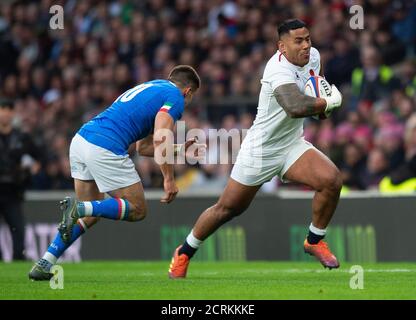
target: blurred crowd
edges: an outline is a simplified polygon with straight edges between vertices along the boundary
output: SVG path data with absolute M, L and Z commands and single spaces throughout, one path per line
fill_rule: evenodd
M 308 24 L 313 44 L 320 52 L 327 80 L 339 87 L 344 96 L 343 107 L 328 120 L 318 121 L 307 119 L 305 126 L 305 137 L 331 158 L 341 169 L 345 186 L 354 189 L 376 188 L 383 177 L 392 173 L 416 155 L 416 4 L 412 1 L 369 0 L 365 1 L 323 0 L 296 1 L 288 0 L 180 0 L 44 1 L 1 1 L 0 6 L 0 95 L 15 100 L 15 124 L 32 137 L 42 156 L 31 168 L 32 179 L 30 188 L 43 190 L 72 188 L 68 155 L 70 139 L 81 125 L 110 105 L 117 96 L 135 84 L 158 78 L 165 78 L 175 64 L 190 64 L 201 74 L 202 88 L 184 117 L 187 129 L 202 128 L 248 129 L 255 115 L 262 73 L 266 62 L 276 51 L 277 25 L 287 18 L 300 18 Z M 201 188 L 217 190 L 225 185 L 232 165 L 207 165 L 195 166 L 177 165 L 176 173 L 180 190 Z M 141 158 L 136 161 L 145 188 L 160 188 L 163 182 L 158 168 L 152 159 Z M 351 29 L 349 7 L 357 3 L 364 8 L 364 29 Z M 64 8 L 64 29 L 51 29 L 49 8 L 57 4 Z M 265 187 L 265 191 L 275 190 L 280 183 L 274 180 Z M 209 157 L 220 157 L 218 148 L 208 148 Z M 230 145 L 220 145 L 219 149 L 228 149 Z

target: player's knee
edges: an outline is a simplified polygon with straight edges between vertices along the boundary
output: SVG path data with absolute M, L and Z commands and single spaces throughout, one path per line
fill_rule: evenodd
M 134 205 L 131 207 L 130 216 L 130 221 L 139 221 L 144 220 L 147 214 L 147 207 L 144 205 Z
M 339 192 L 341 191 L 343 184 L 343 180 L 341 175 L 339 171 L 338 172 L 338 173 L 336 177 L 335 188 L 336 186 L 336 191 Z
M 338 169 L 334 169 L 331 173 L 327 174 L 322 180 L 323 189 L 324 188 L 333 192 L 338 193 L 339 193 L 342 187 L 342 178 L 340 173 Z

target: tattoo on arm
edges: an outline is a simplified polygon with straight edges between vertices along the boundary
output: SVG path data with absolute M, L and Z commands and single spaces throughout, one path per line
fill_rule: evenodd
M 292 83 L 286 84 L 280 86 L 275 89 L 274 94 L 277 101 L 291 118 L 299 118 L 306 117 L 319 114 L 324 111 L 326 106 L 326 102 L 324 99 L 311 97 L 304 94 L 300 91 L 296 84 Z

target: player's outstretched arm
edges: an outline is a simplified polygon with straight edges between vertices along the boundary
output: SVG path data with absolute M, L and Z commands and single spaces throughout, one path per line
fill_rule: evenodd
M 329 112 L 338 107 L 341 106 L 342 100 L 342 95 L 334 85 L 332 85 L 332 92 L 331 96 L 322 98 L 316 98 L 305 95 L 299 89 L 295 83 L 281 85 L 274 90 L 274 95 L 277 101 L 291 118 L 298 118 L 307 117 L 319 114 L 323 112 Z
M 160 201 L 164 203 L 169 203 L 174 200 L 178 191 L 174 178 L 174 171 L 173 167 L 174 161 L 174 134 L 173 136 L 174 120 L 167 112 L 158 112 L 155 120 L 153 140 L 154 154 L 155 160 L 159 166 L 164 178 L 164 188 L 165 194 Z
M 185 153 L 192 145 L 196 146 L 190 151 L 194 151 L 192 155 L 187 155 L 187 157 L 198 159 L 202 158 L 205 154 L 206 144 L 201 144 L 197 143 L 197 138 L 193 138 L 188 140 L 182 144 L 174 144 L 173 146 L 174 156 L 185 154 Z M 140 156 L 154 157 L 154 143 L 153 141 L 154 139 L 153 134 L 136 142 L 136 150 Z

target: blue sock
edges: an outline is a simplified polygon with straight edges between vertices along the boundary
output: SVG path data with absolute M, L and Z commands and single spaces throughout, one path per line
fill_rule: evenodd
M 127 220 L 129 215 L 129 205 L 128 201 L 123 199 L 117 198 L 110 198 L 105 200 L 95 201 L 90 201 L 78 202 L 78 213 L 80 217 L 91 216 L 97 217 L 101 217 L 116 220 Z
M 46 260 L 53 264 L 55 264 L 57 259 L 60 257 L 69 246 L 85 232 L 84 227 L 80 224 L 78 223 L 73 226 L 71 238 L 69 243 L 68 244 L 64 242 L 63 241 L 59 232 L 57 234 L 55 238 L 48 247 L 47 252 L 42 258 Z M 52 258 L 50 254 L 54 256 Z

